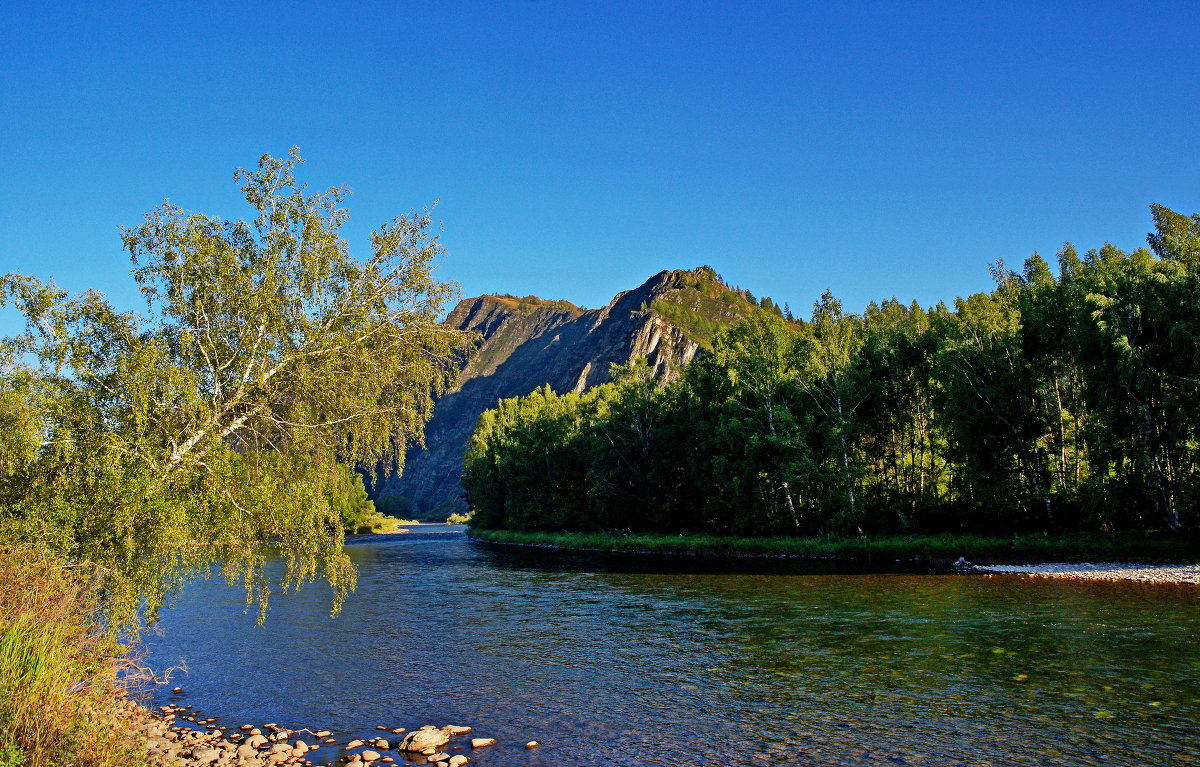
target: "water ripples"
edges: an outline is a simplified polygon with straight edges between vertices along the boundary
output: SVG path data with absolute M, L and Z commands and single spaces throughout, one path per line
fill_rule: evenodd
M 1200 659 L 1197 590 L 1106 584 L 1067 584 L 1019 579 L 900 574 L 736 573 L 729 564 L 706 564 L 697 571 L 649 572 L 650 560 L 563 557 L 547 552 L 506 553 L 453 535 L 411 533 L 348 546 L 360 569 L 359 587 L 337 619 L 328 618 L 329 594 L 319 587 L 276 598 L 265 628 L 240 609 L 240 592 L 202 583 L 163 616 L 163 635 L 151 641 L 151 659 L 161 668 L 184 656 L 193 672 L 182 680 L 187 700 L 232 725 L 269 721 L 332 729 L 342 738 L 374 734 L 374 725 L 469 724 L 501 745 L 473 754 L 479 765 L 768 765 L 1017 765 L 1184 764 L 1199 758 L 1193 732 L 1200 717 Z M 531 753 L 520 746 L 532 738 L 546 745 Z

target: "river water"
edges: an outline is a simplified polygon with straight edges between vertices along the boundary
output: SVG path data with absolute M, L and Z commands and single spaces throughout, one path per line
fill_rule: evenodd
M 538 549 L 515 549 L 472 542 L 459 527 L 424 526 L 404 535 L 378 536 L 346 545 L 359 570 L 359 586 L 337 618 L 329 618 L 330 591 L 318 584 L 295 594 L 274 596 L 265 626 L 244 610 L 242 592 L 218 582 L 196 583 L 161 619 L 161 634 L 148 640 L 149 660 L 159 670 L 185 660 L 190 671 L 158 690 L 157 701 L 180 700 L 231 726 L 268 723 L 333 730 L 340 740 L 380 735 L 375 727 L 465 724 L 500 744 L 468 753 L 478 765 L 1114 765 L 1163 765 L 1200 763 L 1200 587 L 1068 582 L 1004 576 L 823 572 L 796 563 L 569 555 Z M 322 765 L 339 757 L 331 746 L 312 759 Z M 186 689 L 177 699 L 168 694 L 175 684 Z

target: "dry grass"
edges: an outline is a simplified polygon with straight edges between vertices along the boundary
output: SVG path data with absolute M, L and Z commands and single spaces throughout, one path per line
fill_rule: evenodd
M 114 634 L 100 621 L 98 587 L 94 575 L 84 568 L 71 567 L 33 548 L 0 546 L 0 767 L 47 766 L 111 767 L 140 764 L 141 760 L 135 756 L 121 707 L 124 693 L 116 680 L 126 652 Z

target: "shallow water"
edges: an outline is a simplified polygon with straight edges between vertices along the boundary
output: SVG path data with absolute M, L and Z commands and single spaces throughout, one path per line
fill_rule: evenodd
M 1003 576 L 806 572 L 803 565 L 685 558 L 594 557 L 509 549 L 472 542 L 458 528 L 424 527 L 412 533 L 353 542 L 346 549 L 359 568 L 359 586 L 337 619 L 329 618 L 329 590 L 318 586 L 274 599 L 265 627 L 243 609 L 241 591 L 216 583 L 196 584 L 161 620 L 162 635 L 149 640 L 150 661 L 159 669 L 185 660 L 190 671 L 159 690 L 158 703 L 176 683 L 186 689 L 180 700 L 233 727 L 246 723 L 332 729 L 340 739 L 377 736 L 376 725 L 468 724 L 500 745 L 469 753 L 479 765 L 712 765 L 716 764 L 879 765 L 1111 765 L 1200 763 L 1200 587 L 1070 582 Z M 327 748 L 312 761 L 332 762 L 339 754 Z M 532 752 L 522 747 L 529 739 L 544 744 Z

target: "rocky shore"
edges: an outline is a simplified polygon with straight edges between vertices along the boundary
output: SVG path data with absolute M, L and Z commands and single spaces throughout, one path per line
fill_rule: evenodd
M 983 565 L 973 567 L 976 571 L 990 573 L 1022 574 L 1034 577 L 1061 578 L 1080 580 L 1126 580 L 1157 583 L 1200 584 L 1200 565 L 1144 565 L 1124 563 L 1047 563 L 1031 565 Z
M 271 722 L 259 726 L 245 724 L 232 728 L 217 724 L 217 720 L 192 707 L 175 704 L 160 706 L 156 713 L 128 700 L 121 704 L 132 734 L 139 742 L 144 741 L 147 762 L 156 767 L 379 767 L 385 765 L 436 765 L 440 767 L 464 767 L 472 758 L 460 751 L 485 748 L 497 744 L 494 738 L 473 738 L 469 742 L 453 744 L 454 739 L 472 732 L 472 727 L 456 725 L 438 727 L 426 725 L 414 730 L 377 726 L 378 735 L 372 738 L 338 739 L 330 730 L 290 729 Z M 526 748 L 537 747 L 531 741 Z

